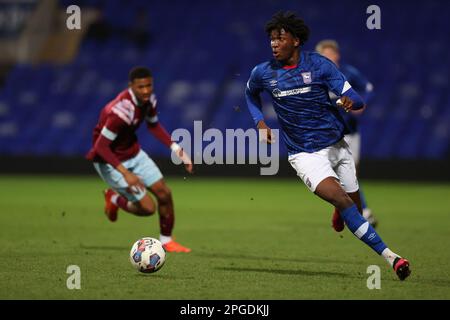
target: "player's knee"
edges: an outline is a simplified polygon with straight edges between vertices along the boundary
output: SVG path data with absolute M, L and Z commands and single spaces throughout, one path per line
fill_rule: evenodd
M 139 214 L 142 216 L 149 216 L 155 213 L 156 209 L 155 205 L 153 203 L 149 202 L 139 203 Z
M 168 203 L 172 201 L 172 195 L 171 190 L 167 187 L 164 188 L 158 191 L 156 195 L 159 203 Z
M 341 211 L 353 205 L 354 204 L 351 198 L 344 192 L 341 193 L 337 194 L 336 194 L 333 200 L 333 205 Z

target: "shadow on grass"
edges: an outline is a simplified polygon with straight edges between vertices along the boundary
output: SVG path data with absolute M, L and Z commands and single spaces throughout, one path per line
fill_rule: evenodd
M 349 275 L 344 273 L 335 272 L 319 271 L 311 271 L 296 269 L 297 270 L 280 269 L 256 268 L 220 267 L 215 269 L 227 271 L 246 272 L 252 272 L 271 273 L 285 275 L 313 276 L 335 277 L 346 278 L 353 278 Z
M 414 278 L 412 274 L 411 279 L 409 279 L 410 282 L 428 285 L 450 289 L 450 281 L 447 279 L 429 279 L 423 278 L 425 279 L 419 278 Z M 408 281 L 408 278 L 407 280 L 404 281 Z
M 129 251 L 130 249 L 126 247 L 116 246 L 106 246 L 108 245 L 102 246 L 97 246 L 85 245 L 81 244 L 80 247 L 82 249 L 95 250 L 99 250 L 106 251 L 104 250 L 113 251 Z
M 422 286 L 425 285 L 437 287 L 445 288 L 449 289 L 449 295 L 450 293 L 450 281 L 447 279 L 438 279 L 422 278 L 421 275 L 417 275 L 413 271 L 410 277 L 409 277 L 403 282 L 399 282 L 399 280 L 394 276 L 391 278 L 387 279 L 387 278 L 382 280 L 384 281 L 388 281 L 388 282 L 396 284 L 397 283 L 401 283 L 407 285 L 418 285 Z
M 348 264 L 359 265 L 362 263 L 360 262 L 345 260 L 338 260 L 329 258 L 319 257 L 306 257 L 301 259 L 299 258 L 291 258 L 277 257 L 271 256 L 270 259 L 271 260 L 302 263 L 325 263 Z M 265 256 L 260 256 L 241 254 L 212 253 L 206 252 L 192 252 L 198 256 L 208 258 L 233 259 L 256 260 L 267 261 L 269 257 Z
M 183 277 L 176 276 L 164 274 L 160 274 L 150 273 L 147 274 L 138 272 L 135 276 L 135 277 L 142 278 L 153 278 L 163 280 L 172 280 L 176 281 L 181 280 L 191 280 L 196 278 L 192 276 L 191 277 L 187 276 Z

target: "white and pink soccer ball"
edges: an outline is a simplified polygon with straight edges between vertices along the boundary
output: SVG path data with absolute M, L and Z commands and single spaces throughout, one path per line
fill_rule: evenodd
M 166 253 L 160 241 L 156 239 L 147 237 L 137 240 L 134 244 L 130 252 L 130 261 L 133 266 L 139 271 L 145 273 L 152 273 L 158 271 L 165 264 Z

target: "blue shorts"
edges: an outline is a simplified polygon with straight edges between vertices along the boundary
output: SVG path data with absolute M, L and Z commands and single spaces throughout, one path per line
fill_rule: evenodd
M 123 162 L 122 165 L 128 170 L 139 177 L 146 187 L 148 188 L 158 181 L 162 179 L 163 177 L 159 169 L 152 159 L 141 149 L 136 156 Z M 140 201 L 145 195 L 147 191 L 146 190 L 142 190 L 137 193 L 132 193 L 128 191 L 128 185 L 122 174 L 111 165 L 106 163 L 101 163 L 95 162 L 94 167 L 102 179 L 113 189 L 128 199 L 129 201 L 134 202 Z

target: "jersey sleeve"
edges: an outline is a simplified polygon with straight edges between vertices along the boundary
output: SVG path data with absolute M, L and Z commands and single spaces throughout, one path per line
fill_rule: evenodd
M 261 100 L 260 95 L 263 90 L 263 88 L 260 71 L 257 65 L 252 71 L 246 87 L 245 94 L 248 109 L 256 125 L 260 121 L 264 119 L 262 111 L 262 104 Z
M 164 127 L 159 121 L 158 116 L 156 105 L 157 105 L 157 99 L 155 94 L 152 94 L 150 98 L 151 105 L 148 109 L 145 119 L 149 132 L 165 145 L 170 147 L 172 143 L 171 136 Z
M 322 76 L 322 80 L 329 90 L 339 97 L 343 95 L 345 92 L 351 88 L 351 86 L 342 72 L 338 70 L 335 64 L 329 60 L 323 57 L 321 67 Z
M 101 130 L 100 135 L 96 141 L 94 148 L 95 153 L 101 157 L 104 161 L 110 164 L 114 167 L 116 167 L 121 163 L 117 157 L 113 152 L 110 147 L 111 143 L 116 139 L 122 128 L 127 125 L 121 118 L 116 115 L 112 113 L 108 115 L 105 124 Z
M 361 96 L 363 100 L 367 103 L 372 99 L 373 95 L 373 90 L 374 88 L 372 83 L 357 69 L 355 67 L 349 66 L 349 72 L 351 73 L 351 77 L 348 77 L 349 80 L 356 92 L 358 92 Z
M 361 109 L 365 106 L 365 102 L 360 96 L 352 87 L 342 72 L 338 70 L 335 64 L 326 58 L 322 58 L 323 62 L 321 66 L 322 70 L 323 81 L 331 92 L 333 92 L 336 96 L 340 97 L 344 95 L 349 97 L 353 101 L 353 105 L 352 110 L 357 110 Z
M 101 135 L 109 140 L 114 141 L 119 134 L 122 129 L 128 126 L 132 123 L 134 115 L 134 106 L 127 106 L 126 99 L 115 104 L 111 109 L 106 118 L 105 124 L 101 130 Z
M 134 107 L 130 100 L 121 100 L 111 107 L 106 116 L 105 122 L 100 132 L 100 136 L 97 138 L 93 148 L 93 153 L 99 156 L 106 162 L 117 168 L 121 162 L 114 153 L 111 148 L 111 145 L 123 129 L 132 124 L 134 117 Z
M 151 126 L 157 124 L 159 120 L 158 118 L 157 111 L 157 107 L 156 109 L 157 103 L 157 99 L 155 94 L 152 94 L 150 98 L 150 100 L 151 106 L 149 107 L 146 115 L 145 118 L 146 123 Z

